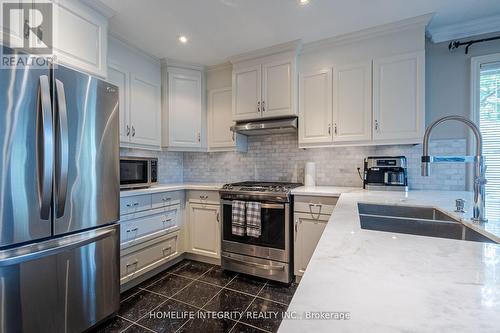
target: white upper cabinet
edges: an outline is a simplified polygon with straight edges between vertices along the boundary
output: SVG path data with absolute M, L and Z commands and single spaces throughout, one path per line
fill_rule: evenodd
M 425 77 L 424 52 L 418 52 L 389 57 L 373 59 L 373 137 L 374 141 L 381 142 L 393 141 L 403 143 L 419 143 L 423 136 L 425 121 L 424 84 Z
M 278 61 L 262 64 L 262 92 L 261 111 L 263 117 L 276 117 L 294 115 L 293 100 L 293 82 L 292 78 L 295 74 L 295 69 L 294 62 L 289 59 L 282 61 Z
M 117 86 L 119 90 L 119 110 L 120 142 L 129 142 L 130 128 L 129 111 L 130 109 L 128 99 L 130 98 L 129 87 L 129 76 L 126 69 L 122 68 L 119 66 L 110 64 L 108 68 L 108 81 L 113 84 Z
M 337 66 L 333 68 L 333 121 L 332 125 L 333 137 L 333 142 L 367 141 L 371 140 L 372 109 L 371 78 L 371 62 L 364 62 L 366 63 L 353 64 L 345 66 Z
M 202 148 L 202 122 L 207 118 L 203 116 L 204 108 L 202 86 L 202 72 L 197 70 L 169 67 L 167 71 L 168 73 L 168 148 Z
M 297 50 L 300 44 L 296 41 L 268 49 L 255 51 L 247 54 L 234 57 L 230 60 L 233 64 L 233 121 L 254 120 L 264 118 L 276 118 L 297 115 L 297 85 L 298 77 L 296 67 Z
M 233 120 L 237 121 L 242 120 L 261 118 L 261 111 L 260 107 L 261 99 L 261 74 L 262 72 L 261 65 L 254 65 L 256 66 L 244 67 L 239 69 L 235 69 L 233 73 Z
M 105 78 L 107 75 L 107 44 L 108 26 L 107 17 L 90 7 L 79 1 L 73 0 L 59 0 L 54 2 L 54 33 L 53 37 L 54 41 L 54 53 L 58 62 L 91 74 Z
M 300 103 L 299 108 L 299 141 L 302 143 L 330 143 L 332 139 L 331 125 L 332 121 L 332 70 L 324 70 L 318 72 L 300 75 L 299 90 L 300 94 L 299 99 Z
M 120 139 L 121 147 L 137 148 L 155 150 L 160 150 L 162 137 L 161 128 L 161 67 L 159 61 L 150 57 L 114 38 L 110 38 L 108 58 L 109 75 L 108 80 L 119 87 L 120 129 Z
M 155 146 L 160 146 L 161 140 L 161 83 L 149 81 L 149 80 L 132 73 L 131 79 L 130 98 L 131 102 L 130 107 L 132 111 L 130 114 L 130 121 L 131 125 L 130 130 L 131 142 L 141 145 Z

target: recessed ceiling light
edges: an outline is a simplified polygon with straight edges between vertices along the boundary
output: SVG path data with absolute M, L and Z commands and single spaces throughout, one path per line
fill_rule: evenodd
M 188 38 L 186 36 L 182 35 L 178 37 L 179 42 L 180 42 L 184 44 L 188 42 Z
M 299 4 L 302 5 L 306 5 L 310 3 L 310 0 L 299 0 Z

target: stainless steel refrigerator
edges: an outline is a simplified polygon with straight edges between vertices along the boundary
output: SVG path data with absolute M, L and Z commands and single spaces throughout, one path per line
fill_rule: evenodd
M 119 228 L 117 222 L 119 218 L 119 160 L 118 89 L 109 83 L 59 65 L 56 69 L 0 69 L 0 238 L 0 332 L 81 332 L 114 314 L 119 309 Z

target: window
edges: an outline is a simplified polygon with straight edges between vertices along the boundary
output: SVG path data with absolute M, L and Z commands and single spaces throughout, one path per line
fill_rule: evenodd
M 473 105 L 476 121 L 479 125 L 483 136 L 483 153 L 486 159 L 486 176 L 488 183 L 486 186 L 486 214 L 489 219 L 496 219 L 500 218 L 500 54 L 481 57 L 472 58 L 472 72 L 475 83 L 473 81 Z

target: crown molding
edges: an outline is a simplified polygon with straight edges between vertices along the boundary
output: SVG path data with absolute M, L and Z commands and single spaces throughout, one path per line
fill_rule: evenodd
M 496 32 L 500 32 L 500 15 L 496 15 L 482 18 L 439 27 L 432 27 L 428 28 L 427 34 L 434 43 L 449 41 L 451 40 L 465 38 L 488 33 Z
M 156 62 L 160 62 L 160 59 L 144 51 L 139 47 L 129 42 L 120 36 L 115 34 L 111 32 L 109 32 L 109 34 L 108 39 L 112 39 L 126 47 L 136 53 L 140 55 L 148 58 Z
M 347 44 L 381 36 L 392 33 L 400 32 L 407 29 L 411 29 L 420 28 L 424 29 L 435 13 L 430 13 L 415 17 L 381 25 L 353 32 L 304 44 L 302 49 L 302 53 L 307 53 L 344 44 Z
M 225 70 L 230 69 L 233 67 L 231 62 L 227 62 L 223 63 L 215 65 L 207 66 L 207 70 L 208 72 Z
M 99 0 L 80 0 L 84 3 L 90 7 L 97 11 L 103 15 L 108 19 L 109 19 L 117 14 L 117 12 L 113 9 Z
M 249 60 L 265 56 L 268 56 L 280 53 L 287 52 L 295 52 L 297 55 L 300 50 L 301 46 L 301 41 L 299 40 L 292 41 L 276 45 L 269 47 L 256 50 L 233 56 L 229 58 L 230 63 L 234 64 L 240 62 Z
M 202 71 L 206 71 L 207 67 L 203 65 L 192 63 L 184 62 L 169 58 L 162 58 L 161 61 L 162 66 L 179 68 L 197 70 Z

